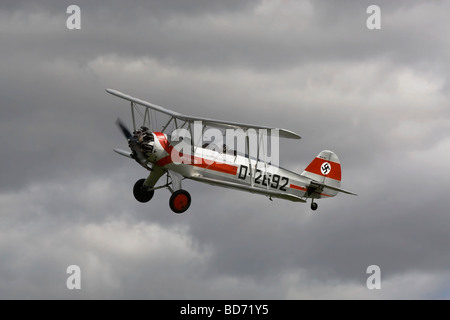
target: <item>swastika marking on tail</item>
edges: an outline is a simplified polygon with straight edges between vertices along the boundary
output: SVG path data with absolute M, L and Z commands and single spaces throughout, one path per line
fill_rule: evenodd
M 323 175 L 328 175 L 331 171 L 331 166 L 328 162 L 324 162 L 321 166 L 321 171 Z

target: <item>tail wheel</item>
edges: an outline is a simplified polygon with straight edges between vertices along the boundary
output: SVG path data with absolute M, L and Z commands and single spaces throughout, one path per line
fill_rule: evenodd
M 318 206 L 318 204 L 314 202 L 311 203 L 311 208 L 313 211 L 317 210 Z
M 171 196 L 169 202 L 170 207 L 172 211 L 178 214 L 180 214 L 186 211 L 189 207 L 191 203 L 191 197 L 189 193 L 187 191 L 183 190 L 176 190 Z
M 133 193 L 136 200 L 142 203 L 145 203 L 151 200 L 154 194 L 154 190 L 149 191 L 145 185 L 144 187 L 144 183 L 146 179 L 139 179 L 135 184 L 133 189 Z

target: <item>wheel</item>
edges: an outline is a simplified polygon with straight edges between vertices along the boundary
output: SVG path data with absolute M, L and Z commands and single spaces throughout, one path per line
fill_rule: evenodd
M 133 189 L 133 193 L 136 200 L 142 203 L 145 203 L 151 200 L 154 194 L 154 190 L 149 191 L 144 185 L 144 183 L 146 179 L 139 179 L 135 184 Z
M 191 202 L 191 198 L 189 193 L 187 191 L 183 190 L 176 190 L 171 196 L 169 202 L 170 207 L 172 211 L 178 214 L 180 214 L 186 211 L 189 207 Z
M 318 206 L 318 204 L 313 202 L 311 204 L 311 208 L 313 211 L 317 210 Z

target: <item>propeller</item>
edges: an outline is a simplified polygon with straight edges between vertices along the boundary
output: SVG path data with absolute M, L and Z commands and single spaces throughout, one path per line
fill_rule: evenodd
M 135 156 L 135 160 L 141 164 L 143 164 L 146 162 L 146 158 L 143 154 L 139 145 L 138 139 L 134 136 L 132 135 L 130 131 L 124 123 L 119 117 L 116 121 L 116 123 L 128 141 L 129 142 L 129 146 Z
M 116 121 L 116 123 L 119 127 L 124 135 L 127 139 L 127 140 L 131 140 L 133 137 L 131 133 L 123 122 L 119 117 Z

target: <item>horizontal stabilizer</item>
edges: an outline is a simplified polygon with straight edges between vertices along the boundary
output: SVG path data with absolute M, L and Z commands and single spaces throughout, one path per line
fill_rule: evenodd
M 316 181 L 312 181 L 311 184 L 313 186 L 328 188 L 336 191 L 340 192 L 357 196 L 357 194 L 340 188 L 328 185 L 329 184 L 321 183 Z
M 298 196 L 290 194 L 268 189 L 264 189 L 255 187 L 248 186 L 233 182 L 220 180 L 201 176 L 194 176 L 190 178 L 190 179 L 206 183 L 213 185 L 242 190 L 248 192 L 260 194 L 272 197 L 280 198 L 296 202 L 305 202 L 307 201 Z

